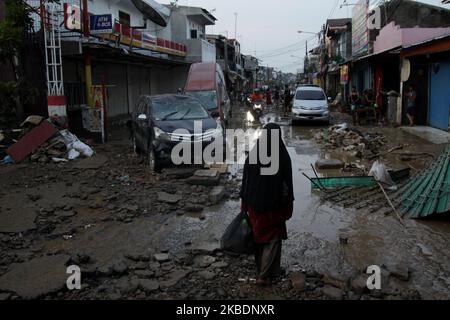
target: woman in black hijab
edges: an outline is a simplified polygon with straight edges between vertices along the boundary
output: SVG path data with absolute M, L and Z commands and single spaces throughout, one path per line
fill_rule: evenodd
M 243 180 L 240 195 L 242 202 L 241 207 L 243 212 L 248 213 L 256 245 L 255 257 L 258 275 L 257 285 L 267 285 L 281 273 L 281 251 L 282 241 L 287 239 L 286 221 L 292 217 L 294 197 L 293 190 L 292 166 L 290 157 L 281 136 L 281 129 L 278 125 L 270 123 L 264 127 L 265 131 L 258 140 L 255 147 L 247 158 L 244 168 Z M 271 154 L 272 146 L 272 136 L 277 138 L 277 149 L 279 162 L 277 172 L 272 175 L 263 175 L 261 170 L 270 167 L 272 163 L 262 164 L 267 161 L 261 161 L 260 152 L 261 147 L 273 161 L 277 156 Z M 252 159 L 257 159 L 254 164 Z M 252 153 L 256 156 L 251 158 Z

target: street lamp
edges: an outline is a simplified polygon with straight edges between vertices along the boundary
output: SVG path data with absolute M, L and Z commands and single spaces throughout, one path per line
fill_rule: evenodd
M 308 34 L 312 34 L 316 35 L 319 33 L 317 32 L 311 32 L 299 30 L 300 31 L 296 31 L 300 34 L 303 33 Z

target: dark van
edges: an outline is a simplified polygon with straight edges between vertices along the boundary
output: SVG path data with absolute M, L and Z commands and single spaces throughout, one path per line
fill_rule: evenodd
M 231 105 L 226 88 L 225 78 L 221 67 L 216 63 L 196 63 L 191 65 L 187 81 L 185 87 L 186 94 L 194 97 L 201 101 L 212 117 L 221 119 L 223 123 L 228 124 L 231 118 Z

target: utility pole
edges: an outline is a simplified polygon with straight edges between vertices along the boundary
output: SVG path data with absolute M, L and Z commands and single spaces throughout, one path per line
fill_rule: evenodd
M 322 30 L 322 35 L 323 39 L 322 40 L 322 44 L 321 53 L 323 61 L 322 70 L 326 70 L 324 67 L 325 64 L 329 62 L 328 61 L 326 61 L 327 52 L 326 54 L 326 27 L 324 24 Z M 327 77 L 326 73 L 324 74 L 323 75 L 323 89 L 326 93 L 327 91 Z
M 237 41 L 237 25 L 238 13 L 236 12 L 234 13 L 235 17 L 235 38 Z
M 308 64 L 308 40 L 306 40 L 305 43 L 305 52 L 304 67 L 304 73 L 306 73 L 306 71 Z
M 87 103 L 89 107 L 93 107 L 92 83 L 92 78 L 91 57 L 89 48 L 84 48 L 84 53 L 85 75 L 86 91 L 87 99 Z M 89 38 L 90 34 L 89 27 L 90 23 L 89 18 L 88 4 L 88 0 L 83 0 L 82 14 L 83 28 L 83 33 L 84 37 Z

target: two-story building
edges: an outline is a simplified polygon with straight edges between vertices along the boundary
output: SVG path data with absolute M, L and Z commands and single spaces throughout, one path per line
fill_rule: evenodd
M 243 66 L 244 70 L 244 76 L 246 80 L 245 82 L 245 86 L 244 90 L 247 92 L 251 92 L 256 88 L 257 82 L 257 76 L 259 64 L 258 60 L 256 57 L 249 55 L 242 55 Z
M 309 51 L 307 56 L 305 57 L 304 74 L 304 82 L 309 84 L 322 85 L 321 77 L 319 75 L 321 71 L 321 47 L 315 47 Z
M 216 46 L 206 40 L 206 26 L 214 25 L 217 19 L 209 12 L 203 8 L 197 7 L 179 6 L 172 8 L 171 24 L 172 30 L 172 40 L 178 42 L 185 44 L 187 48 L 187 60 L 191 62 L 216 62 Z
M 429 79 L 429 66 L 418 59 L 417 63 L 413 60 L 403 63 L 401 56 L 403 48 L 410 46 L 414 43 L 418 43 L 444 36 L 449 33 L 450 19 L 450 10 L 417 1 L 405 0 L 393 0 L 382 4 L 378 7 L 369 8 L 367 0 L 360 0 L 353 10 L 352 25 L 352 58 L 350 76 L 351 85 L 356 87 L 359 92 L 370 89 L 376 93 L 378 106 L 387 109 L 387 102 L 379 92 L 393 91 L 399 93 L 398 105 L 389 111 L 391 121 L 399 124 L 407 122 L 405 101 L 401 99 L 408 84 L 413 84 L 417 91 L 417 105 L 427 106 L 430 99 L 428 87 L 424 85 Z M 427 107 L 417 109 L 416 124 L 424 125 L 429 123 L 429 112 Z M 378 15 L 379 25 L 371 25 L 369 20 L 370 14 Z M 411 76 L 407 79 L 402 79 L 405 69 Z
M 205 10 L 198 8 L 180 8 L 170 5 L 163 5 L 153 0 L 63 0 L 58 3 L 45 3 L 43 12 L 34 16 L 36 28 L 45 26 L 46 34 L 55 37 L 57 43 L 60 34 L 62 61 L 61 65 L 62 77 L 55 79 L 63 83 L 65 100 L 57 99 L 65 107 L 71 129 L 77 133 L 82 128 L 92 129 L 92 110 L 100 105 L 105 105 L 102 116 L 103 120 L 128 115 L 133 112 L 140 95 L 150 95 L 176 92 L 184 86 L 190 65 L 196 59 L 191 59 L 188 48 L 189 42 L 195 35 L 194 28 L 198 35 L 204 34 L 205 26 L 214 24 L 215 19 Z M 37 11 L 42 11 L 39 0 L 27 0 Z M 50 18 L 57 21 L 51 25 L 46 23 Z M 51 68 L 47 65 L 47 74 L 52 74 Z M 184 28 L 179 27 L 180 22 L 184 19 Z M 64 109 L 59 106 L 58 113 L 62 114 Z M 52 40 L 47 36 L 47 43 Z M 191 27 L 195 21 L 195 28 Z M 49 113 L 55 112 L 49 109 Z
M 222 35 L 208 35 L 206 37 L 209 42 L 216 47 L 216 60 L 224 72 L 226 79 L 228 91 L 236 93 L 242 91 L 244 86 L 244 70 L 242 67 L 242 61 L 240 47 L 240 43 L 234 39 L 229 39 Z
M 341 19 L 328 19 L 326 25 L 326 64 L 326 85 L 327 93 L 333 98 L 340 93 L 345 101 L 349 93 L 348 80 L 344 75 L 347 68 L 347 64 L 351 57 L 352 44 L 351 29 L 351 19 L 347 18 Z

